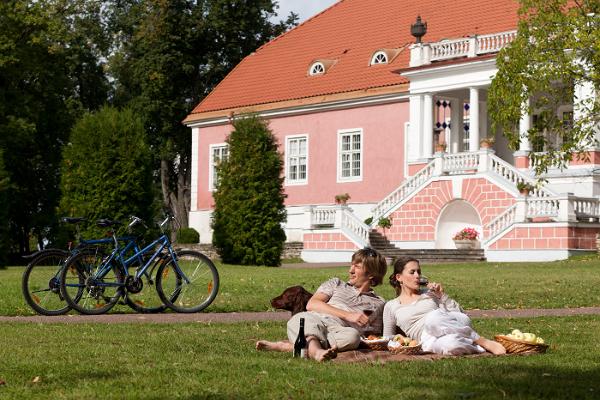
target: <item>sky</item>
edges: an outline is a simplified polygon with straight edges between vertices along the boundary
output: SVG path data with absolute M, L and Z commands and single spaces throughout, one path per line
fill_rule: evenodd
M 278 14 L 279 15 L 278 19 L 284 19 L 292 11 L 300 15 L 299 22 L 302 22 L 328 7 L 337 2 L 339 0 L 278 0 L 279 5 Z

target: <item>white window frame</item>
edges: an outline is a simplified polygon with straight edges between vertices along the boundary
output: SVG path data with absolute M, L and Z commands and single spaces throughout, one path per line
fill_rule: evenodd
M 362 181 L 363 177 L 364 156 L 363 158 L 364 141 L 363 128 L 354 128 L 352 129 L 346 129 L 338 130 L 337 151 L 337 183 L 348 182 L 353 182 Z M 356 134 L 360 135 L 360 150 L 359 154 L 360 160 L 360 172 L 359 176 L 342 177 L 342 138 L 347 135 L 356 135 Z M 351 169 L 352 171 L 352 164 Z
M 370 65 L 376 65 L 387 64 L 389 63 L 389 59 L 388 54 L 384 51 L 378 51 L 373 54 L 373 55 L 371 59 Z M 380 60 L 379 56 L 383 56 L 384 60 L 385 61 Z
M 297 135 L 290 135 L 285 137 L 285 185 L 288 186 L 300 185 L 304 185 L 308 184 L 309 162 L 309 138 L 308 134 L 299 134 Z M 306 161 L 306 177 L 303 179 L 296 179 L 292 180 L 289 175 L 290 171 L 290 142 L 294 140 L 298 140 L 301 139 L 305 139 L 306 143 L 306 154 L 304 154 Z
M 326 69 L 324 63 L 320 62 L 315 62 L 310 66 L 309 71 L 309 75 L 312 76 L 323 75 L 326 71 Z
M 211 144 L 209 147 L 208 165 L 209 175 L 208 190 L 212 192 L 215 191 L 215 187 L 214 182 L 215 184 L 214 157 L 214 150 L 218 148 L 227 148 L 229 155 L 228 143 L 217 143 L 215 144 Z

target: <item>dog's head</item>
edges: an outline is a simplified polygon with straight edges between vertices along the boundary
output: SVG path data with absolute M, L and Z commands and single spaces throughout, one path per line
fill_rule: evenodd
M 276 297 L 271 300 L 271 304 L 274 308 L 287 310 L 292 312 L 292 315 L 306 310 L 306 305 L 312 296 L 310 292 L 306 291 L 302 286 L 293 286 L 285 289 L 281 295 Z

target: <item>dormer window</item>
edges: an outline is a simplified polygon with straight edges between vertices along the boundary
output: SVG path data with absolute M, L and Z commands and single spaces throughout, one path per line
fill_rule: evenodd
M 338 61 L 334 59 L 315 59 L 310 65 L 308 72 L 308 76 L 317 76 L 322 75 L 328 72 L 331 67 Z
M 377 50 L 372 56 L 369 65 L 389 64 L 403 51 L 406 46 L 402 48 L 386 48 Z
M 382 64 L 387 64 L 388 62 L 388 57 L 385 51 L 377 51 L 372 57 L 371 61 L 371 65 Z
M 325 65 L 321 62 L 316 62 L 312 64 L 309 71 L 309 75 L 311 76 L 323 74 L 325 73 Z

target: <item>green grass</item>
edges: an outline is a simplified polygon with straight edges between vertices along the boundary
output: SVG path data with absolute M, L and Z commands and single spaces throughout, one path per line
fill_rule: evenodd
M 586 256 L 558 262 L 532 263 L 493 263 L 425 265 L 421 268 L 430 279 L 443 283 L 446 291 L 466 309 L 499 309 L 576 307 L 600 305 L 600 259 L 596 256 Z M 343 279 L 347 277 L 347 268 L 299 269 L 218 265 L 221 278 L 221 287 L 215 302 L 206 310 L 211 312 L 264 311 L 272 310 L 268 301 L 289 286 L 302 285 L 314 292 L 320 283 L 333 276 L 337 276 Z M 0 271 L 0 315 L 29 315 L 33 314 L 22 298 L 20 284 L 23 267 L 10 267 Z M 393 298 L 395 294 L 385 278 L 384 284 L 375 290 L 386 299 Z M 113 312 L 129 312 L 128 308 L 119 305 Z
M 345 364 L 331 363 L 324 365 L 309 361 L 292 359 L 289 354 L 257 352 L 252 348 L 257 338 L 278 339 L 284 336 L 285 324 L 280 322 L 221 324 L 73 324 L 0 324 L 2 343 L 0 347 L 0 378 L 7 383 L 0 386 L 0 399 L 120 399 L 124 398 L 147 399 L 181 398 L 192 399 L 332 399 L 345 398 L 378 399 L 595 399 L 600 392 L 600 348 L 596 337 L 600 327 L 600 316 L 553 318 L 474 320 L 477 330 L 488 337 L 515 327 L 540 334 L 551 346 L 546 355 L 473 358 L 456 358 L 433 361 Z

